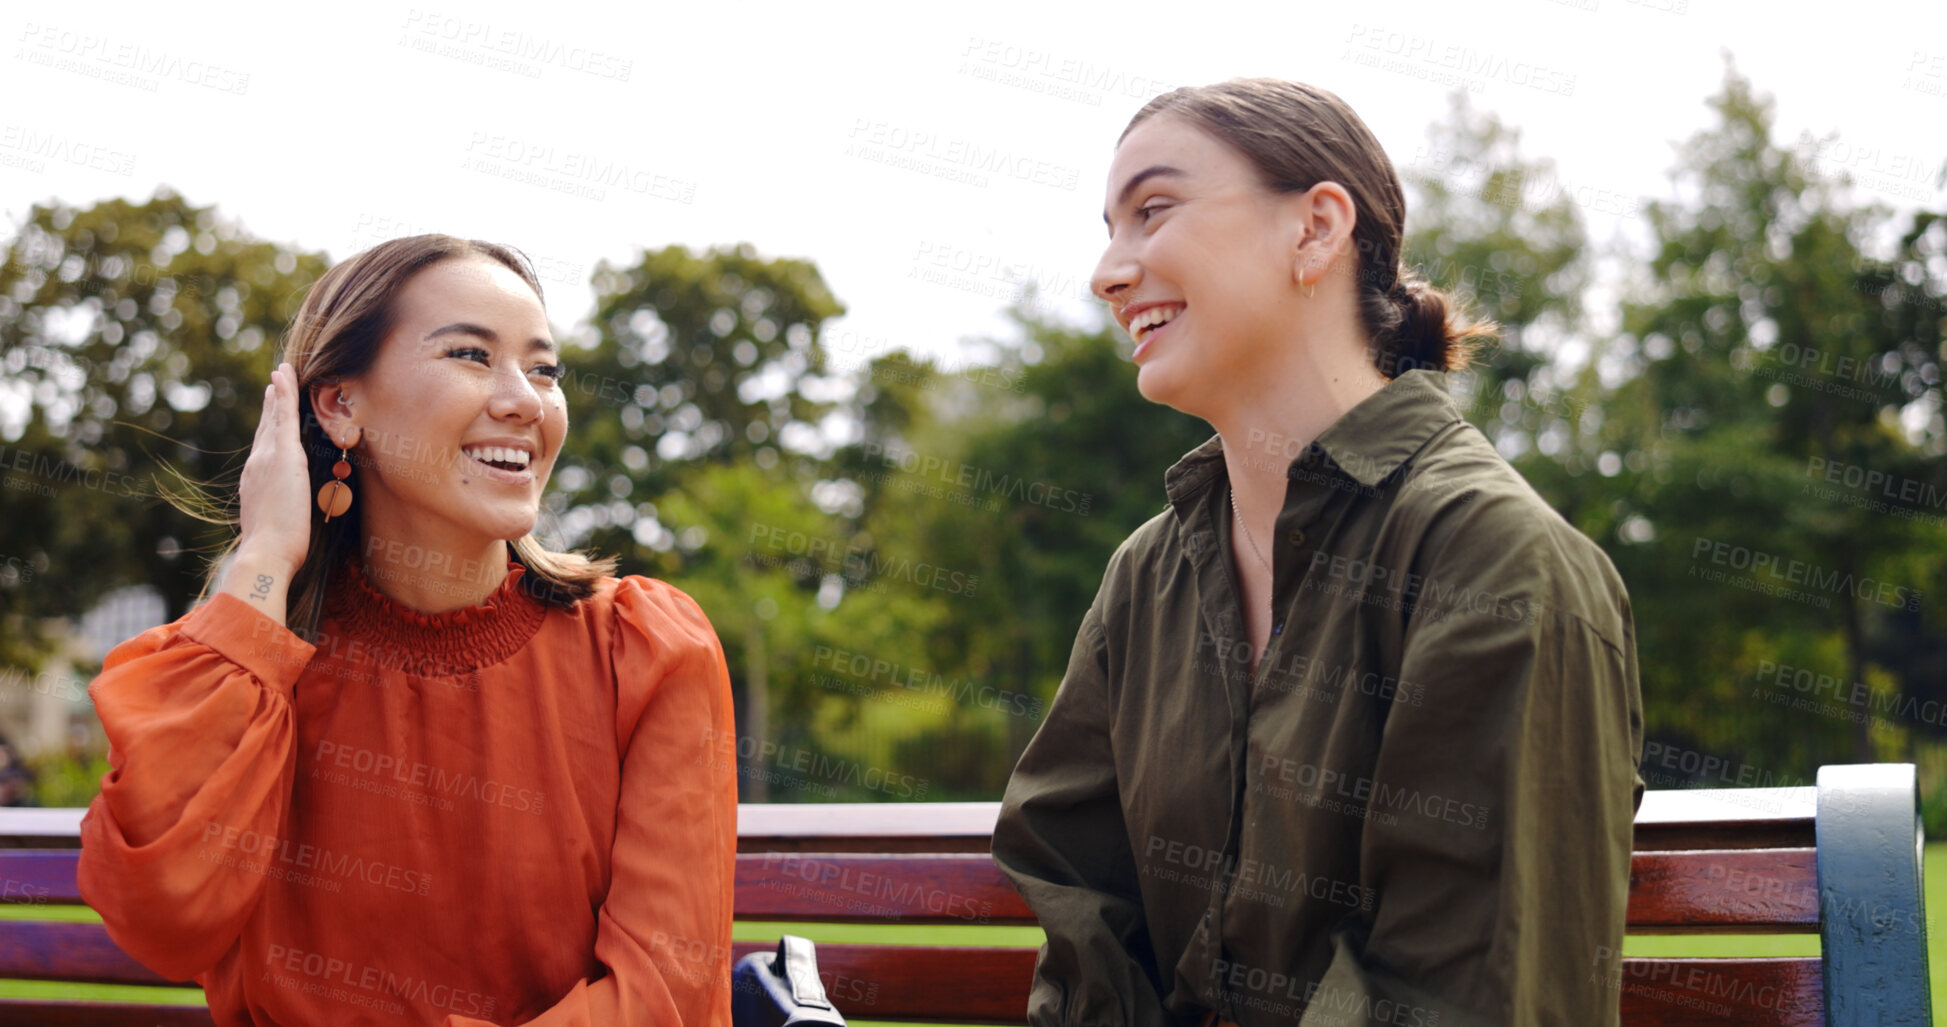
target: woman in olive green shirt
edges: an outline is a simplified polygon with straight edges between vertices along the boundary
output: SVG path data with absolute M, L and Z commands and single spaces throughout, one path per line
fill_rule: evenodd
M 1169 508 L 1136 531 L 1111 559 L 1047 719 L 1013 771 L 993 848 L 1047 931 L 1028 1012 L 1034 1024 L 1579 1025 L 1616 1023 L 1615 961 L 1623 926 L 1643 723 L 1626 589 L 1604 554 L 1551 509 L 1459 413 L 1441 373 L 1464 366 L 1469 343 L 1494 328 L 1470 323 L 1399 263 L 1405 198 L 1392 165 L 1358 116 L 1332 93 L 1293 82 L 1242 80 L 1158 96 L 1131 121 L 1112 160 L 1105 213 L 1110 240 L 1092 282 L 1135 342 L 1138 387 L 1146 398 L 1207 419 L 1219 433 L 1166 475 Z

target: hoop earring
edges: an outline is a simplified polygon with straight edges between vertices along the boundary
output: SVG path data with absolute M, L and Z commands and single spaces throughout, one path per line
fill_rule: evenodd
M 316 503 L 325 515 L 325 523 L 329 523 L 331 517 L 344 515 L 352 505 L 354 495 L 345 480 L 351 472 L 347 450 L 341 446 L 341 458 L 333 465 L 332 472 L 334 480 L 326 483 L 320 488 Z

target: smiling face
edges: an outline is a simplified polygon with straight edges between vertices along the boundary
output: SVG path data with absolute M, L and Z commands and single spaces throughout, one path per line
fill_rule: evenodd
M 376 361 L 365 373 L 336 385 L 318 386 L 312 401 L 322 424 L 335 439 L 359 434 L 353 482 L 368 548 L 376 541 L 414 544 L 467 558 L 533 531 L 543 492 L 566 433 L 567 414 L 556 349 L 540 298 L 516 273 L 491 258 L 469 257 L 443 260 L 416 273 L 393 297 L 393 327 L 381 344 Z
M 1091 278 L 1092 291 L 1111 304 L 1115 317 L 1136 344 L 1137 386 L 1146 398 L 1206 418 L 1230 381 L 1249 380 L 1256 352 L 1287 338 L 1303 315 L 1295 270 L 1305 226 L 1300 194 L 1277 194 L 1268 189 L 1243 154 L 1185 119 L 1165 114 L 1141 121 L 1121 142 L 1110 169 L 1105 213 L 1111 240 Z

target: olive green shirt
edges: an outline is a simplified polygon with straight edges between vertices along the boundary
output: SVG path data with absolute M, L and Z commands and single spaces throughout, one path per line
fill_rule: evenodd
M 1189 453 L 1165 476 L 1170 508 L 1136 530 L 1110 561 L 1046 720 L 1014 768 L 992 849 L 1046 929 L 1028 1014 L 1037 1026 L 1193 1024 L 1210 1010 L 1241 1025 L 1615 1025 L 1633 817 L 1641 796 L 1642 715 L 1633 626 L 1625 587 L 1604 552 L 1560 517 L 1462 416 L 1437 372 L 1413 369 L 1361 402 L 1292 459 L 1270 439 L 1244 455 L 1288 466 L 1288 487 L 1273 539 L 1257 540 L 1273 567 L 1273 635 L 1253 679 L 1233 566 L 1226 466 L 1220 438 Z

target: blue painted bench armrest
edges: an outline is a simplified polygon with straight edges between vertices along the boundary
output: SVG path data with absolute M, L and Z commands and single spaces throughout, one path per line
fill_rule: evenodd
M 1816 834 L 1827 1027 L 1918 1027 L 1932 1024 L 1922 863 L 1923 831 L 1920 824 L 1916 769 L 1912 764 L 1828 765 L 1819 769 Z

